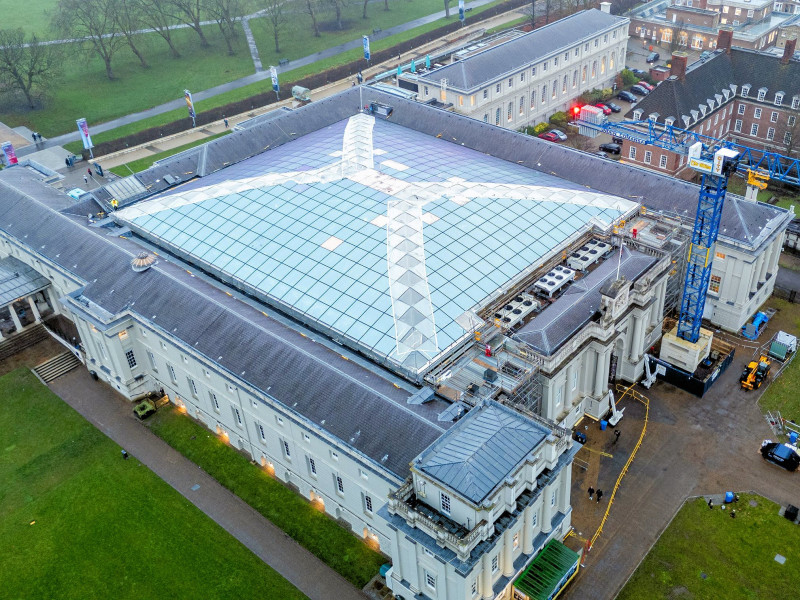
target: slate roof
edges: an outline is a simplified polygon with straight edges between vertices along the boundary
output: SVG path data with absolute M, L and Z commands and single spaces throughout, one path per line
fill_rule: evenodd
M 563 343 L 589 322 L 600 308 L 601 294 L 604 285 L 616 279 L 619 252 L 615 251 L 611 256 L 606 259 L 586 276 L 570 285 L 565 293 L 519 330 L 513 337 L 528 344 L 540 353 L 549 356 L 556 352 Z M 631 249 L 626 246 L 623 250 L 619 274 L 629 281 L 634 281 L 659 259 Z
M 627 22 L 628 18 L 608 14 L 596 9 L 591 9 L 576 13 L 518 37 L 420 76 L 422 80 L 437 84 L 443 79 L 447 79 L 448 87 L 454 88 L 467 92 L 482 86 L 506 74 L 517 70 L 544 57 L 560 52 L 564 48 L 572 45 L 586 38 L 593 37 L 606 30 Z
M 665 118 L 674 117 L 678 126 L 683 128 L 682 115 L 691 116 L 691 110 L 699 111 L 700 104 L 708 105 L 707 99 L 715 99 L 715 95 L 735 84 L 738 96 L 743 85 L 751 85 L 749 99 L 754 102 L 760 88 L 767 88 L 767 93 L 763 102 L 773 104 L 776 92 L 783 92 L 785 96 L 784 105 L 790 105 L 792 96 L 800 94 L 800 61 L 792 60 L 786 65 L 782 65 L 778 56 L 733 47 L 730 54 L 718 50 L 704 62 L 696 62 L 688 69 L 684 80 L 670 78 L 660 83 L 653 92 L 639 101 L 625 116 L 631 118 L 635 110 L 642 110 L 644 119 L 654 113 L 659 113 L 658 121 L 663 123 Z
M 517 412 L 494 401 L 488 401 L 473 409 L 433 445 L 423 453 L 415 464 L 416 469 L 476 504 L 480 504 L 496 486 L 503 482 L 526 457 L 537 449 L 551 431 Z
M 410 393 L 317 343 L 189 273 L 165 260 L 143 273 L 132 272 L 129 261 L 142 249 L 129 240 L 106 236 L 107 231 L 84 227 L 76 219 L 49 209 L 47 204 L 63 194 L 33 179 L 24 169 L 13 168 L 0 171 L 0 229 L 32 248 L 87 284 L 80 297 L 115 315 L 128 312 L 216 364 L 232 378 L 240 378 L 281 404 L 286 411 L 335 437 L 400 478 L 406 478 L 410 461 L 440 436 L 450 424 L 437 422 L 437 416 L 448 404 L 438 399 L 420 406 L 406 406 Z
M 17 299 L 31 294 L 46 288 L 50 283 L 48 279 L 29 266 L 12 256 L 0 259 L 0 306 L 5 306 Z

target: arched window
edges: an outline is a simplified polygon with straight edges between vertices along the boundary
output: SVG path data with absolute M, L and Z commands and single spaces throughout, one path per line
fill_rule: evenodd
M 547 95 L 547 86 L 546 84 L 542 86 L 542 102 L 543 104 L 546 103 Z
M 507 120 L 510 122 L 512 120 L 513 104 L 514 103 L 510 102 L 508 104 L 507 116 Z
M 498 125 L 500 124 L 500 109 L 499 107 L 496 109 L 495 124 Z
M 574 88 L 577 86 L 578 72 L 576 69 L 573 73 L 573 77 L 572 86 Z
M 597 74 L 597 60 L 593 61 L 591 75 L 592 78 L 595 78 Z
M 524 96 L 521 96 L 519 100 L 519 114 L 522 115 L 524 114 Z
M 564 75 L 562 85 L 562 93 L 567 93 L 568 77 L 567 75 Z
M 601 75 L 604 75 L 606 71 L 606 58 L 604 57 L 602 57 L 601 62 Z
M 557 94 L 557 90 L 558 82 L 555 78 L 552 84 L 552 98 L 555 99 Z

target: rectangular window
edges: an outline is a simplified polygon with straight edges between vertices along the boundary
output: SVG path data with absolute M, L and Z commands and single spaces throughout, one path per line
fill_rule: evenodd
M 785 132 L 783 143 L 788 146 L 791 142 L 791 138 L 792 138 L 791 132 L 787 132 L 789 131 Z
M 315 462 L 315 459 L 309 456 L 308 461 L 310 474 L 317 476 L 317 470 Z
M 578 373 L 577 370 L 573 370 L 571 389 L 574 390 L 577 388 L 578 377 Z
M 793 96 L 791 107 L 793 110 L 798 109 L 799 106 L 800 108 L 800 96 L 795 96 L 794 98 Z
M 499 556 L 497 553 L 492 559 L 491 563 L 491 567 L 492 573 L 494 573 L 498 572 L 499 568 Z
M 191 378 L 187 378 L 192 395 L 196 398 L 198 394 L 197 387 L 195 381 Z
M 483 92 L 483 99 L 487 99 L 488 97 L 488 89 L 484 89 Z
M 473 597 L 477 595 L 478 591 L 478 584 L 477 579 L 473 579 L 471 585 L 471 592 Z
M 538 512 L 533 512 L 532 521 L 532 526 L 535 528 L 537 526 L 538 522 Z
M 499 83 L 497 84 L 496 85 L 496 93 L 500 93 L 501 89 L 501 84 Z
M 137 366 L 137 364 L 133 350 L 129 350 L 125 352 L 126 359 L 129 366 L 129 368 L 133 368 Z
M 260 438 L 262 442 L 266 442 L 266 438 L 265 429 L 261 423 L 257 424 L 257 428 L 259 435 Z
M 734 124 L 734 131 L 737 132 L 741 132 L 742 130 L 742 124 L 743 124 L 742 120 L 737 119 Z
M 458 98 L 458 102 L 459 106 L 463 106 L 463 95 L 459 95 Z
M 215 393 L 213 392 L 209 392 L 209 396 L 213 407 L 216 412 L 220 412 L 220 406 L 217 398 Z
M 751 125 L 751 129 L 750 134 L 752 136 L 757 136 L 758 132 L 758 124 L 755 124 L 755 123 Z
M 290 448 L 287 441 L 283 439 L 283 445 L 284 453 L 286 458 L 290 458 L 291 456 Z
M 766 91 L 765 89 L 760 89 L 758 95 L 758 99 L 759 101 L 763 101 L 765 99 Z
M 551 494 L 551 497 L 550 501 L 551 507 L 554 507 L 556 503 L 557 497 L 557 490 L 553 490 Z
M 449 516 L 451 512 L 451 501 L 450 496 L 444 493 L 441 493 L 440 498 L 440 503 L 441 509 L 444 514 Z
M 650 164 L 651 163 L 652 153 L 651 151 L 645 151 L 644 157 L 644 161 L 646 164 Z
M 174 367 L 170 364 L 168 364 L 168 369 L 170 376 L 171 381 L 175 384 L 177 383 L 177 376 Z
M 508 87 L 513 87 L 513 77 L 512 77 L 508 79 Z
M 662 154 L 660 157 L 659 167 L 663 169 L 667 168 L 667 156 Z
M 721 276 L 715 275 L 712 274 L 710 279 L 709 290 L 711 293 L 718 294 L 721 286 Z
M 792 115 L 793 116 L 789 116 L 788 119 L 787 123 L 790 127 L 795 125 L 796 121 L 796 116 Z
M 148 349 L 147 353 L 149 362 L 152 370 L 157 372 L 157 365 L 154 354 L 150 351 Z
M 516 550 L 519 546 L 519 533 L 515 533 L 513 537 L 513 549 Z
M 233 407 L 234 412 L 238 426 L 242 427 L 243 423 L 242 416 L 240 411 L 238 407 Z
M 769 128 L 768 129 L 767 136 L 767 140 L 771 141 L 774 140 L 775 130 L 775 128 L 771 127 Z
M 775 123 L 778 121 L 778 112 L 776 111 L 772 111 L 770 117 L 770 122 Z
M 761 118 L 762 113 L 762 109 L 760 108 L 755 108 L 754 111 L 754 118 L 759 119 Z
M 337 475 L 336 476 L 336 483 L 337 491 L 341 494 L 345 493 L 344 492 L 343 480 L 342 480 L 341 476 Z
M 428 588 L 434 591 L 436 590 L 436 578 L 433 574 L 426 570 L 424 572 L 425 577 L 425 581 Z
M 629 150 L 629 158 L 633 160 L 637 159 L 636 158 L 636 148 L 635 146 L 631 146 Z
M 369 495 L 365 495 L 364 499 L 366 512 L 371 513 L 373 513 L 373 506 L 371 497 Z
M 521 72 L 520 75 L 520 81 L 524 81 L 525 77 L 525 72 Z
M 717 251 L 716 253 L 715 251 L 715 260 L 725 260 L 726 256 L 726 254 Z
M 746 114 L 745 113 L 746 108 L 744 104 L 740 104 L 738 108 L 738 114 L 742 115 Z

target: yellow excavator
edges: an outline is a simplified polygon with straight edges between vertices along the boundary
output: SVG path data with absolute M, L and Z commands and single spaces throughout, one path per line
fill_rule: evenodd
M 767 377 L 771 366 L 771 361 L 767 356 L 761 355 L 758 361 L 751 361 L 744 370 L 739 379 L 741 387 L 746 390 L 753 390 L 758 389 Z

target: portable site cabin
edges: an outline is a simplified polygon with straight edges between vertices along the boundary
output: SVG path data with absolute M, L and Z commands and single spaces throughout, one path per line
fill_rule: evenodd
M 542 550 L 530 564 L 513 583 L 513 600 L 552 600 L 556 598 L 576 575 L 579 567 L 580 555 L 567 547 L 557 540 L 552 539 Z

